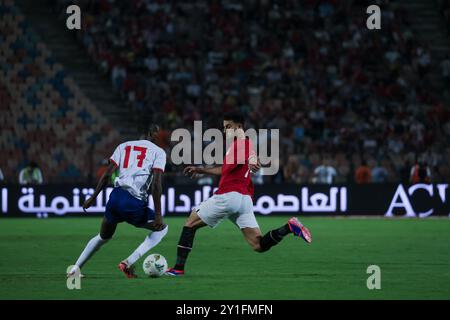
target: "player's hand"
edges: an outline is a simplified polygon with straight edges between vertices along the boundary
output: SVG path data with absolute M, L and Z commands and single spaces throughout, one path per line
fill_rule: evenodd
M 258 172 L 261 168 L 261 164 L 259 160 L 260 159 L 256 159 L 256 161 L 250 161 L 249 165 L 248 166 L 251 172 L 254 173 Z
M 83 205 L 83 210 L 86 212 L 87 209 L 92 206 L 95 200 L 95 198 L 93 197 L 91 197 L 85 201 Z
M 160 215 L 156 215 L 153 223 L 154 229 L 154 231 L 158 231 L 162 230 L 165 226 L 163 222 L 162 216 Z
M 187 166 L 183 171 L 184 175 L 188 176 L 193 179 L 198 178 L 200 175 L 200 169 L 199 167 L 191 166 Z

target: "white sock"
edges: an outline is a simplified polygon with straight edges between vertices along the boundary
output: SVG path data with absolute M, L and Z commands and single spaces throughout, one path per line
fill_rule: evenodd
M 100 235 L 97 235 L 91 239 L 88 243 L 78 259 L 75 264 L 80 269 L 101 246 L 109 240 L 110 239 L 106 239 L 106 240 L 101 238 Z
M 150 233 L 141 244 L 125 261 L 126 261 L 128 266 L 129 266 L 133 265 L 136 261 L 146 253 L 152 248 L 156 246 L 163 238 L 167 233 L 168 231 L 168 225 L 166 225 L 166 226 L 163 230 Z

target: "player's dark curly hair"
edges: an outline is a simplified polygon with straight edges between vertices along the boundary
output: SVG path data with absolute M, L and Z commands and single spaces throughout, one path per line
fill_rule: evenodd
M 156 124 L 152 123 L 148 125 L 147 129 L 147 133 L 152 133 L 156 132 L 160 130 L 160 126 Z
M 225 114 L 223 119 L 228 121 L 232 121 L 243 126 L 245 123 L 245 119 L 243 115 L 241 113 L 237 112 L 229 112 Z

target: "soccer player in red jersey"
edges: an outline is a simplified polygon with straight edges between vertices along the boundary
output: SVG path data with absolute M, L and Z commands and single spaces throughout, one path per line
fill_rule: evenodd
M 297 218 L 291 218 L 286 224 L 279 228 L 271 231 L 262 236 L 260 229 L 253 212 L 253 197 L 254 189 L 250 174 L 260 169 L 260 165 L 250 139 L 246 138 L 243 130 L 244 120 L 242 116 L 236 113 L 230 113 L 225 116 L 223 123 L 225 135 L 234 139 L 226 153 L 222 167 L 206 168 L 191 166 L 185 168 L 184 173 L 194 178 L 201 174 L 221 175 L 218 189 L 212 197 L 201 203 L 193 210 L 184 225 L 177 248 L 177 260 L 175 266 L 167 271 L 167 275 L 177 276 L 184 275 L 184 268 L 188 255 L 192 248 L 196 231 L 205 226 L 216 227 L 223 219 L 227 218 L 240 228 L 245 239 L 256 252 L 265 252 L 278 243 L 287 235 L 291 233 L 310 243 L 312 239 L 309 230 L 300 223 Z

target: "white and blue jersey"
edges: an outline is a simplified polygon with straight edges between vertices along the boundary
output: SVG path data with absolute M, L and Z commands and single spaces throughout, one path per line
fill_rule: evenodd
M 153 171 L 158 170 L 164 172 L 166 161 L 166 155 L 164 151 L 153 143 L 147 140 L 139 140 L 122 143 L 118 146 L 109 160 L 118 167 L 119 174 L 114 183 L 115 188 L 111 194 L 106 207 L 105 218 L 111 223 L 119 223 L 125 221 L 133 225 L 138 226 L 142 225 L 154 219 L 154 211 L 148 208 L 148 190 L 151 184 L 153 176 Z

